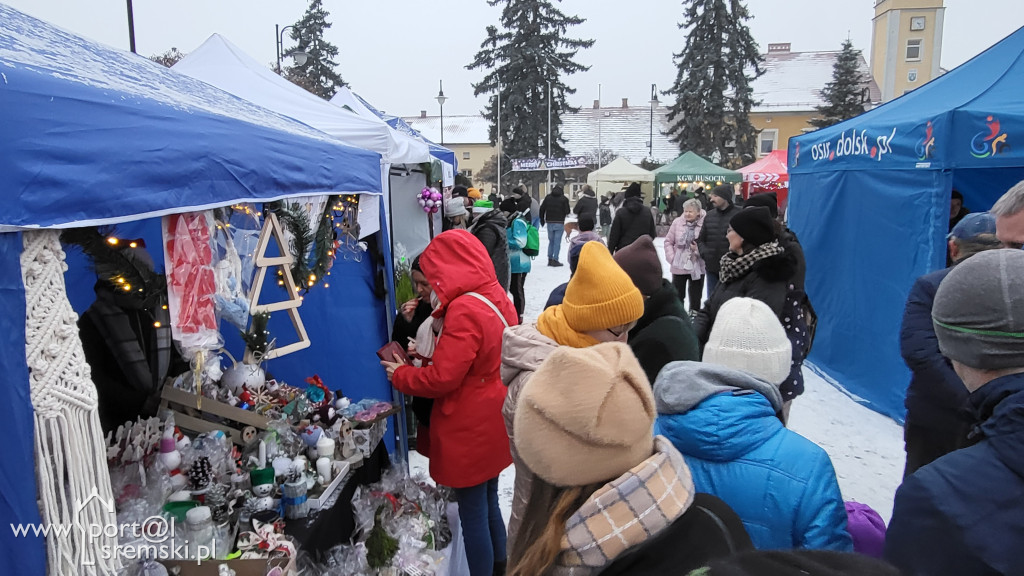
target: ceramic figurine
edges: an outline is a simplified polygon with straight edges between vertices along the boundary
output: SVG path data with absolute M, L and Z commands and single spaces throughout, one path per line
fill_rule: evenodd
M 301 438 L 308 448 L 316 448 L 317 443 L 324 434 L 323 428 L 315 424 L 306 427 L 300 434 Z
M 356 445 L 351 422 L 347 419 L 342 419 L 342 424 L 339 433 L 339 437 L 341 440 L 341 448 L 342 458 L 347 460 L 355 456 L 358 452 Z
M 172 487 L 175 491 L 183 489 L 188 483 L 188 479 L 185 475 L 181 473 L 180 466 L 182 460 L 180 451 L 177 448 L 173 433 L 174 432 L 172 420 L 168 420 L 168 423 L 165 427 L 164 434 L 160 441 L 160 451 L 156 458 L 169 473 Z
M 237 396 L 241 393 L 243 385 L 250 389 L 262 386 L 266 382 L 265 373 L 262 367 L 258 364 L 250 364 L 236 361 L 230 353 L 225 350 L 223 352 L 232 360 L 232 366 L 224 371 L 223 375 L 220 381 L 223 386 Z
M 275 489 L 275 469 L 267 467 L 254 470 L 250 472 L 250 477 L 252 485 L 252 490 L 255 500 L 253 507 L 254 511 L 270 510 L 274 508 L 274 503 L 273 496 Z

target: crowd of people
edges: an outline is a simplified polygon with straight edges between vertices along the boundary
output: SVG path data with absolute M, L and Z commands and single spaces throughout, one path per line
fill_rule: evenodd
M 715 187 L 708 198 L 672 198 L 676 209 L 664 241 L 668 280 L 655 244 L 655 216 L 645 208 L 638 183 L 627 187 L 609 221 L 604 212 L 615 200 L 585 191 L 573 209 L 560 187 L 539 204 L 538 223 L 548 227 L 548 265 L 558 261 L 567 216 L 576 214 L 579 233 L 568 241 L 569 280 L 554 290 L 536 320 L 524 321 L 523 279 L 537 253 L 530 196 L 517 187 L 507 199 L 478 200 L 456 187 L 446 227 L 413 263 L 413 280 L 419 297 L 401 306 L 394 338 L 408 340 L 412 363 L 382 361 L 395 388 L 413 397 L 420 428 L 417 448 L 429 458 L 432 479 L 456 490 L 470 574 L 747 574 L 1021 574 L 1024 564 L 1014 545 L 1024 533 L 1019 497 L 1024 491 L 1024 294 L 1019 289 L 1024 263 L 1024 186 L 1021 182 L 988 212 L 959 217 L 949 236 L 953 267 L 922 277 L 910 293 L 902 334 L 904 356 L 915 374 L 907 396 L 907 468 L 887 533 L 877 514 L 865 523 L 863 506 L 844 502 L 831 460 L 823 449 L 786 427 L 791 402 L 803 391 L 801 368 L 813 336 L 814 314 L 803 288 L 806 265 L 798 239 L 782 222 L 775 194 L 760 194 L 737 207 L 731 185 Z M 497 475 L 511 463 L 516 468 L 510 521 L 506 527 L 498 506 Z

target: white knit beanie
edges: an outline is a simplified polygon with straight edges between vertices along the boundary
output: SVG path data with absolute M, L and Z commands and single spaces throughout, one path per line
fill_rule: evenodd
M 755 299 L 743 297 L 728 300 L 720 307 L 701 361 L 745 372 L 774 385 L 780 385 L 790 373 L 792 348 L 784 329 L 775 314 L 767 304 Z

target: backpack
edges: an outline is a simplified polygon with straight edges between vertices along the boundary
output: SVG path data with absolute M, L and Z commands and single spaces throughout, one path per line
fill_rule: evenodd
M 525 255 L 533 257 L 539 255 L 540 237 L 538 229 L 531 224 L 527 224 L 527 241 L 525 247 L 521 250 Z

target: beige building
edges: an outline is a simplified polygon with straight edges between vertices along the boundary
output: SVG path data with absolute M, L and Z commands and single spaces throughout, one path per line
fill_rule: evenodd
M 817 115 L 816 108 L 824 104 L 819 91 L 833 79 L 834 64 L 841 51 L 791 52 L 791 43 L 769 43 L 763 64 L 765 73 L 753 82 L 754 99 L 761 102 L 752 111 L 751 122 L 759 132 L 756 158 L 761 158 L 776 149 L 787 149 L 789 139 L 815 129 L 808 122 Z M 881 96 L 877 85 L 871 77 L 867 61 L 861 55 L 861 73 L 869 80 L 864 96 L 867 109 L 880 102 Z
M 406 117 L 402 119 L 429 140 L 444 146 L 455 153 L 458 164 L 458 172 L 473 181 L 479 187 L 483 187 L 487 193 L 493 183 L 480 181 L 477 176 L 486 162 L 496 154 L 497 148 L 489 144 L 489 126 L 485 117 L 478 115 L 444 115 L 443 120 L 443 133 L 441 116 L 428 116 L 426 111 L 421 111 L 419 116 Z
M 920 86 L 941 74 L 940 66 L 944 13 L 943 0 L 876 0 L 873 24 L 871 54 L 871 71 L 875 81 L 881 89 L 882 101 L 886 102 Z

